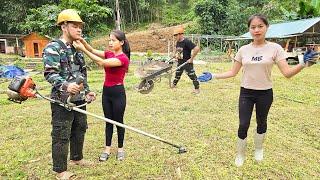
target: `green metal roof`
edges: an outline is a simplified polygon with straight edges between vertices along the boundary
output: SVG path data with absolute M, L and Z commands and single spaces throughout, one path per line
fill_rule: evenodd
M 320 22 L 320 17 L 316 17 L 316 18 L 305 19 L 289 22 L 279 23 L 270 25 L 266 34 L 266 38 L 282 38 L 289 37 L 301 34 L 317 23 Z M 248 32 L 240 36 L 240 38 L 247 39 L 252 39 L 250 32 Z

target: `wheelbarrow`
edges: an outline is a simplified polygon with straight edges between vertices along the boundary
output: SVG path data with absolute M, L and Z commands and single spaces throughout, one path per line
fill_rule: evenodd
M 173 73 L 174 73 L 188 63 L 189 62 L 186 62 L 182 64 L 175 69 L 173 71 L 173 62 L 171 58 L 170 60 L 164 61 L 149 61 L 145 64 L 141 66 L 135 71 L 135 75 L 140 78 L 141 78 L 141 82 L 139 84 L 136 88 L 136 89 L 139 93 L 146 94 L 150 93 L 154 87 L 154 82 L 160 82 L 162 77 L 164 77 L 168 78 L 169 82 L 169 87 L 171 87 L 171 81 Z

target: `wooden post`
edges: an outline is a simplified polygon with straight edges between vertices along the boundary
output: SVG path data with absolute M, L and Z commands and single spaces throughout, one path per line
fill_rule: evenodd
M 209 43 L 208 40 L 208 36 L 206 37 L 207 43 L 207 50 L 208 48 Z
M 19 46 L 18 37 L 16 37 L 16 45 L 18 49 Z
M 172 47 L 173 51 L 171 52 L 175 53 L 176 49 L 176 46 L 175 37 L 172 36 Z

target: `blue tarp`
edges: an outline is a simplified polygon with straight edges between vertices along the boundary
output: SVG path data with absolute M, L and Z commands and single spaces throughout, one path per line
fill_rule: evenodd
M 27 75 L 27 72 L 26 72 L 22 69 L 16 66 L 10 65 L 12 66 L 0 66 L 0 78 L 15 78 L 16 76 L 20 76 Z

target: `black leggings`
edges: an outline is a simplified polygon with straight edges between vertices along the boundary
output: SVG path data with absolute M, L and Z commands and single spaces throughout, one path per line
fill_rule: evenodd
M 173 81 L 173 85 L 177 85 L 178 81 L 179 81 L 184 70 L 185 70 L 188 76 L 193 82 L 194 87 L 195 89 L 199 89 L 199 80 L 198 82 L 197 77 L 192 63 L 189 63 L 185 65 L 176 71 L 175 78 Z M 185 62 L 186 61 L 178 61 L 178 65 L 176 66 L 179 66 Z
M 115 85 L 117 86 L 107 87 L 103 86 L 103 91 L 102 102 L 104 114 L 106 118 L 116 121 L 120 123 L 123 123 L 123 119 L 126 105 L 126 97 L 125 90 L 123 85 Z M 113 130 L 113 124 L 109 123 L 106 123 L 105 133 L 106 141 L 106 146 L 111 146 Z M 118 148 L 122 148 L 123 146 L 125 130 L 124 128 L 116 126 L 117 127 L 118 141 Z
M 247 136 L 247 132 L 249 127 L 254 105 L 255 105 L 256 111 L 257 133 L 262 134 L 266 132 L 267 130 L 267 118 L 269 110 L 273 101 L 273 93 L 272 89 L 264 90 L 258 90 L 246 89 L 242 87 L 241 86 L 239 101 L 239 120 L 240 120 L 238 132 L 238 137 L 241 139 L 245 139 Z

